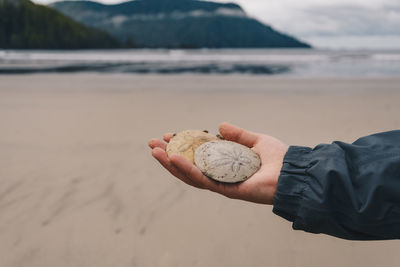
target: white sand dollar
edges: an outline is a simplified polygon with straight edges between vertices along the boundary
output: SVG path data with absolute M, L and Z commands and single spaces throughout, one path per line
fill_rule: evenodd
M 187 130 L 178 133 L 171 139 L 167 146 L 166 151 L 169 156 L 176 154 L 180 155 L 186 158 L 189 162 L 194 163 L 194 152 L 198 147 L 204 143 L 215 140 L 219 140 L 217 136 L 210 134 L 206 131 L 194 130 Z
M 203 144 L 195 150 L 194 160 L 197 167 L 207 176 L 215 180 L 226 183 L 235 183 L 244 181 L 252 176 L 256 172 L 260 169 L 261 163 L 259 156 L 249 148 L 238 143 L 227 141 L 212 141 Z

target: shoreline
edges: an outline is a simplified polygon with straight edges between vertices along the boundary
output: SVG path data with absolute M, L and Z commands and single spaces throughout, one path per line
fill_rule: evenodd
M 2 82 L 0 85 L 0 90 L 5 90 L 10 87 L 19 88 L 35 85 L 40 86 L 55 86 L 66 89 L 76 90 L 70 87 L 85 84 L 84 89 L 96 87 L 108 90 L 118 89 L 153 92 L 160 91 L 183 91 L 188 93 L 193 92 L 208 92 L 212 91 L 217 92 L 242 93 L 273 92 L 307 92 L 311 91 L 329 93 L 354 92 L 395 91 L 400 90 L 400 77 L 367 77 L 363 78 L 355 77 L 350 77 L 346 78 L 340 77 L 328 78 L 320 77 L 316 78 L 302 77 L 261 76 L 240 74 L 230 75 L 222 75 L 182 74 L 178 75 L 130 74 L 123 74 L 78 73 L 74 74 L 26 74 L 0 75 Z

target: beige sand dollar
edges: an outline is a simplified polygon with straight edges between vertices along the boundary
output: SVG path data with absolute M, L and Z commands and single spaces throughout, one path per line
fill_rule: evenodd
M 259 156 L 249 148 L 237 143 L 229 141 L 213 141 L 202 144 L 195 152 L 195 165 L 207 176 L 218 181 L 228 183 L 235 183 L 244 181 L 252 176 L 256 172 L 259 170 L 261 163 Z
M 168 144 L 166 149 L 168 156 L 175 154 L 181 155 L 185 158 L 192 163 L 194 163 L 194 152 L 198 147 L 204 143 L 211 141 L 220 140 L 217 136 L 210 134 L 206 131 L 194 130 L 187 130 L 178 133 L 172 138 Z

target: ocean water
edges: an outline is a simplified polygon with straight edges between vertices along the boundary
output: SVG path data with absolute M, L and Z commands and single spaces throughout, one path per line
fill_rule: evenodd
M 125 50 L 86 50 L 70 51 L 48 50 L 0 50 L 0 74 L 60 73 L 94 72 L 101 73 L 128 73 L 151 74 L 218 74 L 224 75 L 235 74 L 260 75 L 270 75 L 292 77 L 400 77 L 400 50 L 387 51 L 371 50 L 333 50 L 311 49 L 209 49 L 187 50 L 164 50 L 129 49 Z

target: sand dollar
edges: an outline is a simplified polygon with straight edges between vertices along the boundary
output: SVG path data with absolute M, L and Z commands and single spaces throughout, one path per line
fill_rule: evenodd
M 211 141 L 218 140 L 217 136 L 210 134 L 205 131 L 195 130 L 187 130 L 178 133 L 171 139 L 167 146 L 166 151 L 169 156 L 176 154 L 184 156 L 189 162 L 194 163 L 194 152 L 198 147 L 204 143 Z
M 207 176 L 218 181 L 228 183 L 235 183 L 244 181 L 250 177 L 259 170 L 261 163 L 259 156 L 249 148 L 238 143 L 227 141 L 212 141 L 202 144 L 195 152 L 195 165 Z

